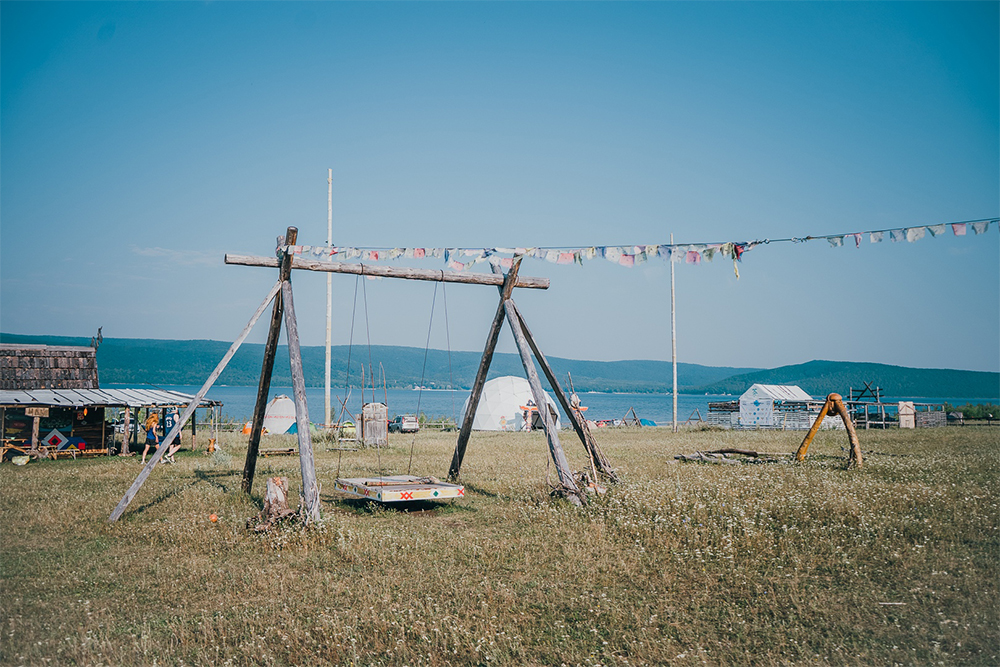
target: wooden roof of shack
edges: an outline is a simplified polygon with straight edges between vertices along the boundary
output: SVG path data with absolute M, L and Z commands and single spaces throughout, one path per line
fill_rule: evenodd
M 96 348 L 80 346 L 60 346 L 17 344 L 0 344 L 0 389 L 8 390 L 55 389 L 95 389 L 99 388 Z
M 63 389 L 59 390 L 0 390 L 0 407 L 43 406 L 82 407 L 89 406 L 122 407 L 159 407 L 188 405 L 196 396 L 175 391 L 158 389 Z M 221 406 L 222 402 L 204 398 L 200 403 L 199 407 Z

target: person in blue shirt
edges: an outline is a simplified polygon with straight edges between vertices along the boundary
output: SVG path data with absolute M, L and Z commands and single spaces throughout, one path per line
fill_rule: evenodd
M 169 447 L 163 459 L 171 464 L 175 463 L 174 454 L 181 448 L 181 436 L 180 429 L 174 439 L 166 444 Z M 164 422 L 164 437 L 166 437 L 175 424 L 179 424 L 179 415 L 176 407 L 171 407 L 167 413 Z

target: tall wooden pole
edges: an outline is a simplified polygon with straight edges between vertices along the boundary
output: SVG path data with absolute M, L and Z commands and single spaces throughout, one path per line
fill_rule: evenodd
M 474 418 L 499 336 L 505 314 L 504 303 L 510 296 L 517 281 L 521 258 L 517 258 L 500 287 L 500 301 L 489 331 L 485 348 L 477 372 L 460 430 L 448 475 L 449 479 L 453 481 L 458 479 L 472 428 Z M 494 265 L 493 270 L 495 274 L 502 274 L 501 270 Z
M 181 429 L 190 417 L 246 338 L 264 311 L 278 292 L 281 286 L 280 280 L 271 289 L 246 326 L 234 342 L 197 394 L 171 429 L 165 436 L 164 442 L 170 442 L 179 434 Z M 109 523 L 113 523 L 118 520 L 153 469 L 169 448 L 161 445 L 155 452 L 116 507 L 109 518 Z
M 276 296 L 273 306 L 269 330 L 264 353 L 246 458 L 241 485 L 242 492 L 251 494 L 263 426 L 263 420 L 268 400 L 270 385 L 281 327 L 283 312 L 282 294 Z M 291 256 L 284 254 L 279 275 L 279 281 L 285 281 L 291 273 Z M 289 227 L 286 232 L 285 241 L 293 245 L 297 237 L 297 228 Z
M 556 468 L 560 484 L 559 493 L 576 505 L 583 505 L 583 499 L 574 479 L 563 449 L 559 442 L 557 430 L 531 356 L 531 352 L 521 327 L 513 301 L 508 299 L 504 301 L 506 319 L 513 333 L 519 353 L 546 436 L 550 452 Z
M 296 409 L 296 420 L 299 449 L 300 466 L 302 477 L 302 496 L 305 509 L 304 523 L 316 522 L 320 521 L 320 505 L 319 490 L 315 472 L 315 465 L 311 439 L 302 360 L 293 299 L 291 280 L 284 280 L 281 284 L 286 332 L 288 343 L 290 366 Z
M 676 321 L 675 300 L 675 278 L 674 259 L 673 254 L 676 250 L 673 243 L 673 235 L 672 232 L 670 238 L 671 246 L 670 265 L 671 287 L 671 335 L 672 357 L 672 377 L 673 395 L 672 418 L 672 430 L 674 433 L 678 432 L 678 400 L 677 375 Z
M 331 372 L 332 364 L 331 341 L 332 315 L 332 274 L 327 274 L 326 330 L 325 349 L 325 380 L 324 403 L 324 427 L 329 430 L 331 424 Z M 328 170 L 328 227 L 327 242 L 328 248 L 332 248 L 332 169 Z

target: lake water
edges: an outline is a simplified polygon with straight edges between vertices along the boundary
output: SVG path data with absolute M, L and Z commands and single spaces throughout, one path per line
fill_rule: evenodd
M 638 417 L 651 420 L 659 424 L 670 424 L 672 412 L 672 394 L 625 394 L 585 393 L 580 395 L 582 405 L 589 407 L 586 413 L 587 419 L 621 419 L 633 406 Z M 398 414 L 415 414 L 422 412 L 432 418 L 441 416 L 460 419 L 462 407 L 471 393 L 467 390 L 418 390 L 389 389 L 387 398 L 390 418 Z M 215 386 L 208 392 L 208 398 L 221 401 L 223 414 L 237 421 L 250 420 L 253 412 L 257 388 L 241 386 Z M 738 397 L 725 395 L 700 395 L 678 394 L 678 418 L 682 423 L 697 409 L 703 418 L 707 418 L 708 403 L 735 399 Z M 306 392 L 310 418 L 314 422 L 321 421 L 324 408 L 324 389 L 320 387 L 307 387 Z M 196 394 L 201 387 L 184 385 L 164 385 L 159 388 L 191 394 Z M 361 400 L 359 389 L 353 388 L 348 409 L 356 414 L 360 411 Z M 331 389 L 331 402 L 338 415 L 340 404 L 336 396 L 343 397 L 343 387 Z M 292 387 L 271 386 L 270 397 L 281 394 L 293 397 Z M 376 391 L 376 400 L 381 402 L 386 399 L 383 391 Z M 562 420 L 567 417 L 560 411 Z M 371 400 L 370 390 L 366 395 Z
M 670 424 L 672 414 L 672 395 L 645 393 L 585 393 L 580 395 L 582 404 L 589 408 L 585 415 L 591 420 L 620 419 L 633 407 L 639 418 L 652 420 L 658 424 Z M 429 417 L 450 417 L 460 421 L 462 407 L 470 394 L 469 390 L 415 390 L 391 389 L 387 391 L 389 415 L 425 413 Z M 208 397 L 223 402 L 222 413 L 236 421 L 246 421 L 252 417 L 257 388 L 244 386 L 215 386 L 208 392 Z M 708 403 L 737 400 L 737 395 L 712 395 L 678 394 L 678 420 L 682 423 L 698 410 L 703 420 L 708 418 Z M 321 422 L 324 406 L 324 389 L 320 387 L 307 387 L 306 392 L 311 422 Z M 919 401 L 938 403 L 948 402 L 954 405 L 989 402 L 988 399 L 946 399 L 915 399 Z M 195 395 L 201 386 L 167 385 L 161 388 Z M 348 408 L 356 415 L 360 410 L 360 390 L 354 388 Z M 331 403 L 339 415 L 338 395 L 343 396 L 343 387 L 333 387 L 331 394 Z M 293 395 L 292 387 L 271 386 L 270 398 L 280 394 Z M 380 402 L 385 399 L 383 392 L 377 390 L 375 399 Z M 885 398 L 886 403 L 905 399 Z M 568 418 L 561 413 L 563 422 Z

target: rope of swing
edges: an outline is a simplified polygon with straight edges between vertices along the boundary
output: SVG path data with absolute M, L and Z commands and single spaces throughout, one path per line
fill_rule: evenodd
M 352 317 L 349 340 L 349 347 L 347 361 L 347 368 L 345 376 L 345 388 L 344 386 L 345 398 L 341 406 L 340 416 L 338 420 L 338 427 L 342 422 L 345 411 L 348 398 L 351 359 L 353 347 L 353 337 L 355 325 L 357 299 L 358 291 L 358 282 L 361 276 L 357 275 L 352 310 Z M 338 463 L 336 479 L 340 478 L 342 450 L 338 445 Z
M 421 402 L 428 355 L 436 302 L 436 296 L 438 284 L 439 283 L 435 282 L 428 329 L 425 346 L 422 370 L 420 384 L 418 390 L 418 399 L 416 411 L 418 421 L 419 419 Z M 407 475 L 411 474 L 412 465 L 415 441 L 417 432 L 415 432 L 411 441 L 411 445 Z
M 451 415 L 457 427 L 457 414 L 455 408 L 455 400 L 453 376 L 452 365 L 452 358 L 450 342 L 450 329 L 448 313 L 446 287 L 446 283 L 441 283 L 442 287 L 443 300 L 446 331 L 446 339 L 448 355 L 449 377 L 449 389 L 451 396 Z
M 368 350 L 370 374 L 372 378 L 373 392 L 373 403 L 374 401 L 374 370 L 372 358 L 369 317 L 368 313 L 367 294 L 366 284 L 362 283 L 362 289 Z M 381 459 L 381 449 L 376 438 L 376 448 L 380 485 L 382 484 L 384 475 Z M 362 429 L 364 422 L 364 388 L 362 388 Z M 364 437 L 363 429 L 361 436 L 363 443 Z

